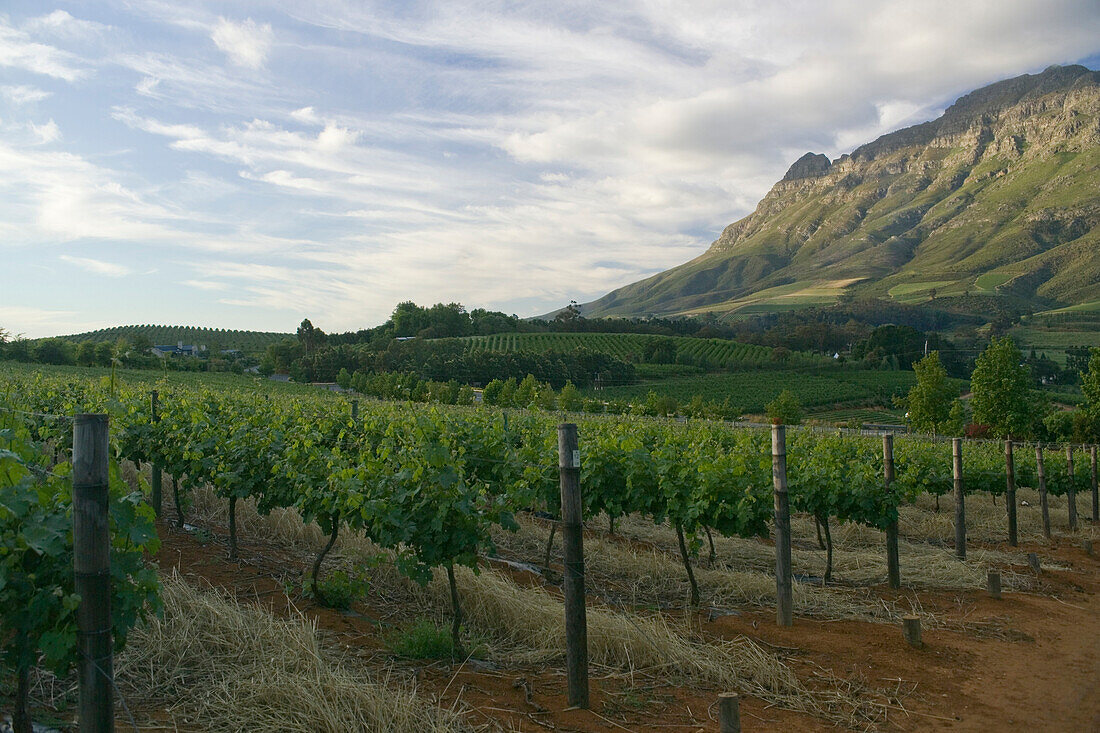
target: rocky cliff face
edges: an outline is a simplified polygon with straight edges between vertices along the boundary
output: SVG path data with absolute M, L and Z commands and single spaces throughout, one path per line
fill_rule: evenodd
M 832 162 L 824 155 L 808 153 L 794 163 L 749 216 L 728 226 L 705 254 L 687 264 L 611 293 L 585 308 L 591 314 L 675 313 L 710 308 L 736 308 L 746 295 L 769 287 L 805 281 L 855 281 L 854 290 L 884 297 L 894 291 L 920 294 L 921 283 L 933 283 L 932 295 L 1011 294 L 1035 301 L 1037 306 L 1064 305 L 1100 299 L 1100 83 L 1100 73 L 1073 65 L 999 82 L 962 97 L 938 119 L 885 135 Z

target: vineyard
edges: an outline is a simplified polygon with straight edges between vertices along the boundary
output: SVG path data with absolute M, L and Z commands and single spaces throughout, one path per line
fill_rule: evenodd
M 75 413 L 110 415 L 112 500 L 125 511 L 112 526 L 118 547 L 142 547 L 159 562 L 160 601 L 149 600 L 145 568 L 122 564 L 129 637 L 116 663 L 119 692 L 132 715 L 197 730 L 251 730 L 263 724 L 279 730 L 717 730 L 713 703 L 719 692 L 740 692 L 745 730 L 928 730 L 942 717 L 968 731 L 1021 713 L 959 694 L 947 669 L 981 687 L 982 659 L 996 666 L 1030 659 L 1034 671 L 1071 663 L 1095 678 L 1095 560 L 1089 557 L 1097 516 L 1095 449 L 1017 444 L 1009 461 L 1004 443 L 854 435 L 806 430 L 750 430 L 702 420 L 684 423 L 606 416 L 577 419 L 587 598 L 587 645 L 594 695 L 590 710 L 565 709 L 563 673 L 566 639 L 561 584 L 570 567 L 562 559 L 558 419 L 545 413 L 348 400 L 332 394 L 172 378 L 150 383 L 7 368 L 0 373 L 0 449 L 19 456 L 21 491 L 43 476 L 42 490 L 27 505 L 64 513 L 65 495 L 51 482 L 68 475 Z M 26 683 L 36 707 L 64 718 L 67 667 L 56 663 Z M 1076 624 L 1075 638 L 1053 652 L 1034 621 Z M 898 372 L 864 372 L 852 388 L 893 390 Z M 143 512 L 157 513 L 161 548 L 138 527 Z M 739 389 L 753 394 L 786 384 L 774 373 Z M 909 647 L 897 627 L 923 624 L 925 642 Z M 1083 730 L 1100 710 L 1090 701 L 1075 712 Z M 791 629 L 775 622 L 786 598 L 797 621 Z M 776 526 L 780 482 L 791 519 Z M 0 528 L 16 526 L 7 500 L 0 503 Z M 985 598 L 995 573 L 1003 602 Z
M 912 371 L 882 371 L 833 368 L 809 372 L 793 370 L 752 371 L 665 378 L 658 387 L 650 384 L 627 385 L 607 387 L 597 393 L 601 399 L 636 400 L 643 398 L 653 388 L 686 404 L 697 394 L 718 402 L 727 399 L 745 412 L 762 412 L 765 405 L 785 389 L 790 390 L 805 407 L 818 407 L 839 404 L 865 404 L 892 405 L 893 398 L 906 393 L 916 382 Z
M 132 343 L 137 339 L 145 339 L 148 343 L 173 345 L 180 341 L 188 344 L 205 345 L 209 351 L 216 353 L 224 349 L 237 349 L 253 355 L 260 355 L 267 346 L 287 338 L 293 338 L 293 334 L 198 327 L 146 325 L 132 325 L 115 327 L 60 337 L 71 342 L 115 342 L 122 338 Z
M 609 333 L 506 333 L 486 336 L 467 337 L 468 341 L 476 347 L 493 351 L 566 352 L 581 348 L 597 351 L 628 361 L 640 361 L 648 345 L 660 341 L 668 341 L 675 345 L 674 360 L 711 369 L 760 368 L 774 366 L 777 362 L 773 348 L 718 339 L 706 339 L 683 337 L 669 337 L 645 334 Z M 820 356 L 802 352 L 788 352 L 783 363 L 788 366 L 821 366 L 830 362 Z

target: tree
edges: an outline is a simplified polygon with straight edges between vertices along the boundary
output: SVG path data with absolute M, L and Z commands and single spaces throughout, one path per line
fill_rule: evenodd
M 766 415 L 773 424 L 799 424 L 802 419 L 802 407 L 800 401 L 790 390 L 784 389 L 777 397 L 765 406 Z
M 914 365 L 917 383 L 901 401 L 908 410 L 909 422 L 916 431 L 935 434 L 943 432 L 951 416 L 952 404 L 958 393 L 947 381 L 947 374 L 940 361 L 939 351 L 934 351 Z
M 562 410 L 571 412 L 579 410 L 583 402 L 576 388 L 571 381 L 567 381 L 565 385 L 561 389 L 558 402 Z
M 1074 438 L 1083 442 L 1100 442 L 1100 348 L 1093 348 L 1090 352 L 1087 371 L 1081 371 L 1082 389 L 1085 398 L 1085 402 L 1077 412 L 1074 418 Z
M 325 343 L 325 335 L 322 330 L 314 327 L 308 318 L 302 321 L 297 331 L 297 336 L 300 343 L 306 354 L 312 354 L 314 351 Z
M 77 365 L 82 366 L 89 367 L 94 365 L 96 360 L 96 346 L 94 342 L 90 341 L 83 341 L 78 344 L 75 358 Z
M 1029 369 L 1023 362 L 1023 356 L 1010 337 L 993 338 L 988 347 L 979 355 L 971 378 L 973 419 L 977 423 L 989 426 L 991 433 L 998 437 L 1028 437 L 1042 418 L 1036 399 L 1031 395 L 1031 378 Z

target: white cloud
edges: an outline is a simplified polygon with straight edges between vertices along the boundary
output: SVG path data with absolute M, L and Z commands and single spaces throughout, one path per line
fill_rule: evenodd
M 182 284 L 186 286 L 206 291 L 221 291 L 227 289 L 227 285 L 221 282 L 206 280 L 196 280 L 192 279 L 183 281 Z
M 213 30 L 211 37 L 217 47 L 227 55 L 234 64 L 257 70 L 263 66 L 270 51 L 274 35 L 270 24 L 259 25 L 249 18 L 239 23 L 223 18 L 221 18 Z
M 88 72 L 83 63 L 72 53 L 49 45 L 33 41 L 27 32 L 11 25 L 6 18 L 0 15 L 0 67 L 15 68 L 72 82 L 87 76 Z
M 110 26 L 96 22 L 76 18 L 64 10 L 57 9 L 46 15 L 30 19 L 24 24 L 23 29 L 35 34 L 46 34 L 65 40 L 85 40 L 99 37 L 105 32 L 109 30 Z
M 40 143 L 45 144 L 55 142 L 61 138 L 61 133 L 59 127 L 53 119 L 48 120 L 50 121 L 39 125 L 33 123 L 29 124 L 33 132 L 38 138 Z
M 0 304 L 3 321 L 0 325 L 15 335 L 21 335 L 27 338 L 38 338 L 60 334 L 68 334 L 88 331 L 108 325 L 96 320 L 89 320 L 86 313 L 69 310 L 59 310 L 29 306 L 21 304 Z
M 138 20 L 128 43 L 91 64 L 70 53 L 75 19 L 62 11 L 18 25 L 0 18 L 0 65 L 72 79 L 94 67 L 77 119 L 141 131 L 89 142 L 52 99 L 48 111 L 68 134 L 46 149 L 16 108 L 0 131 L 0 247 L 91 238 L 147 244 L 171 262 L 179 280 L 235 308 L 250 308 L 268 329 L 306 309 L 328 328 L 353 328 L 384 319 L 396 302 L 454 300 L 531 314 L 574 299 L 583 300 L 698 255 L 726 224 L 745 214 L 805 149 L 837 155 L 896 127 L 929 118 L 954 96 L 997 79 L 1097 53 L 1100 11 L 1094 0 L 874 2 L 869 0 L 689 3 L 566 1 L 542 6 L 493 0 L 431 0 L 413 5 L 355 0 L 310 0 L 266 6 L 264 21 L 225 19 L 224 3 L 142 0 L 114 5 L 111 33 L 126 34 L 128 18 Z M 295 64 L 271 63 L 276 38 L 295 54 Z
M 131 268 L 118 264 L 90 258 L 79 257 L 67 255 L 60 255 L 59 259 L 71 265 L 75 266 L 93 274 L 116 278 L 126 276 L 132 274 L 133 270 Z
M 0 86 L 0 94 L 12 104 L 17 106 L 33 104 L 44 100 L 50 97 L 51 93 L 29 85 L 17 85 L 13 86 Z

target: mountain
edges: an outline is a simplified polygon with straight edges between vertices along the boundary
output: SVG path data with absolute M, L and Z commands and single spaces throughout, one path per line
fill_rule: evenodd
M 1011 303 L 1030 310 L 1100 306 L 1100 73 L 1081 66 L 1052 66 L 1043 72 L 997 82 L 961 97 L 937 119 L 890 133 L 835 160 L 810 152 L 798 159 L 748 216 L 728 226 L 704 254 L 689 262 L 617 290 L 581 307 L 585 316 L 714 313 L 731 315 L 830 304 L 843 293 L 917 303 L 935 300 L 938 306 L 980 312 L 997 303 Z

